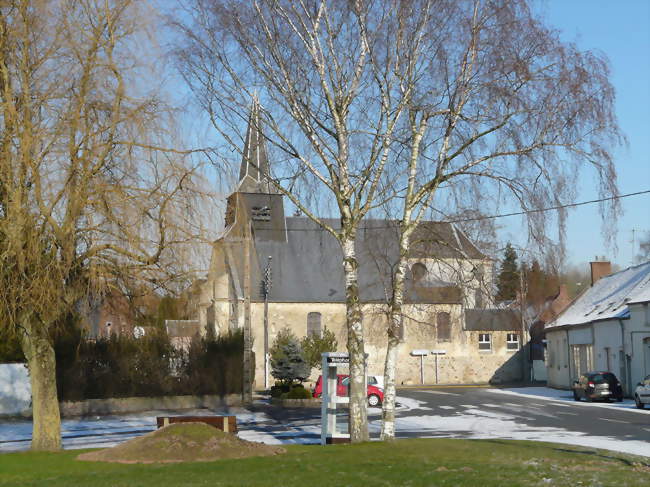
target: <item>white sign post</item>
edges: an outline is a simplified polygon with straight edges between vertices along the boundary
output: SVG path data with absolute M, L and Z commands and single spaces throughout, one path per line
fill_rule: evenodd
M 337 404 L 349 404 L 349 396 L 338 396 L 338 367 L 349 366 L 349 357 L 347 353 L 335 352 L 322 353 L 322 380 L 321 433 L 321 445 L 350 442 L 349 427 L 347 432 L 337 430 Z
M 412 350 L 410 353 L 411 356 L 419 356 L 420 358 L 420 374 L 421 384 L 424 384 L 423 369 L 423 358 L 428 355 L 428 350 Z
M 435 383 L 438 384 L 438 356 L 440 355 L 444 355 L 446 354 L 446 350 L 439 350 L 433 349 L 435 350 L 431 350 L 431 354 L 434 355 L 435 359 Z

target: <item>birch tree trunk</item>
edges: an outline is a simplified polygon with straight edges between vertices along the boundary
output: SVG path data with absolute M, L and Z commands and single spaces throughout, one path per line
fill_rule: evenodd
M 399 259 L 393 282 L 392 298 L 389 307 L 389 320 L 388 337 L 384 373 L 384 400 L 382 406 L 382 419 L 381 440 L 391 440 L 395 438 L 395 413 L 396 391 L 396 377 L 397 359 L 402 338 L 404 324 L 402 310 L 404 299 L 404 292 L 406 272 L 408 264 L 408 256 L 410 237 L 417 224 L 410 221 L 412 213 L 408 209 L 405 213 L 405 218 L 401 223 L 399 242 Z
M 358 275 L 358 264 L 355 251 L 355 231 L 350 231 L 341 242 L 344 256 L 344 266 L 346 297 L 346 318 L 348 334 L 348 344 L 350 375 L 350 401 L 349 405 L 350 425 L 350 438 L 353 443 L 369 441 L 367 418 L 367 407 L 366 365 L 363 328 L 361 309 L 359 298 Z
M 389 322 L 388 337 L 384 373 L 384 400 L 382 404 L 382 419 L 381 440 L 391 440 L 395 438 L 395 413 L 396 391 L 396 374 L 397 360 L 403 324 L 402 308 L 404 295 L 404 278 L 407 264 L 406 257 L 407 247 L 400 238 L 400 258 L 394 280 L 392 300 L 389 310 Z
M 382 406 L 382 419 L 381 440 L 391 440 L 395 438 L 396 369 L 400 342 L 403 338 L 403 319 L 402 308 L 404 301 L 404 291 L 411 237 L 423 214 L 422 209 L 414 214 L 413 210 L 423 198 L 428 199 L 435 190 L 436 184 L 432 185 L 428 192 L 424 193 L 416 191 L 416 185 L 418 164 L 421 148 L 421 144 L 427 128 L 428 116 L 424 114 L 418 123 L 416 111 L 411 110 L 410 115 L 410 127 L 412 142 L 408 167 L 408 182 L 405 194 L 402 219 L 399 223 L 399 255 L 395 274 L 393 278 L 392 294 L 389 306 L 389 319 L 387 347 L 384 374 L 384 400 Z
M 50 340 L 46 333 L 46 327 L 31 323 L 26 323 L 22 332 L 22 348 L 27 360 L 29 371 L 32 393 L 32 404 L 33 426 L 31 451 L 56 451 L 61 449 L 60 428 L 61 424 L 56 382 L 55 352 Z

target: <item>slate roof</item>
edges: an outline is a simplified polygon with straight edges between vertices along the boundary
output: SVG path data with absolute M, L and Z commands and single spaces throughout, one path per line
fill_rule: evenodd
M 518 311 L 506 309 L 467 309 L 465 312 L 465 329 L 469 331 L 521 331 L 520 315 Z
M 331 234 L 304 216 L 286 218 L 287 241 L 273 241 L 260 238 L 255 239 L 259 268 L 253 271 L 253 282 L 261 282 L 263 272 L 267 265 L 268 256 L 272 256 L 272 285 L 268 300 L 276 302 L 345 302 L 345 292 L 342 253 L 339 243 Z M 360 297 L 363 302 L 385 302 L 390 295 L 392 268 L 398 257 L 398 229 L 395 221 L 370 219 L 363 222 L 357 234 L 357 255 L 359 263 L 359 277 Z M 425 222 L 417 231 L 418 243 L 411 257 L 465 258 L 486 259 L 484 255 L 460 232 L 447 223 Z M 461 293 L 455 283 L 432 281 L 414 286 L 409 272 L 407 276 L 406 302 L 439 303 L 461 303 Z M 256 300 L 262 300 L 261 286 L 253 285 Z M 327 223 L 335 228 L 339 228 L 339 220 L 329 219 Z
M 650 301 L 650 261 L 639 265 L 634 266 L 602 278 L 580 296 L 553 322 L 548 324 L 546 329 L 563 326 L 583 325 L 591 322 L 612 319 L 623 319 L 629 317 L 628 303 L 641 303 Z

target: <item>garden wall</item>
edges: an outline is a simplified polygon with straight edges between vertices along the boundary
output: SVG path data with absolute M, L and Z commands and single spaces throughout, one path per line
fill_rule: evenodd
M 9 363 L 7 364 L 0 364 L 0 415 L 29 415 L 31 402 L 31 386 L 28 371 L 24 364 L 20 363 Z

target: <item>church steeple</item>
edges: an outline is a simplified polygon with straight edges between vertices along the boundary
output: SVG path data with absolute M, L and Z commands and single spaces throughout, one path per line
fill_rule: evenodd
M 257 97 L 254 97 L 250 112 L 246 136 L 244 145 L 239 177 L 238 192 L 251 193 L 260 193 L 267 194 L 278 193 L 272 187 L 269 180 L 270 176 L 269 165 L 265 138 L 262 132 L 262 123 L 260 115 L 260 105 Z
M 238 184 L 235 190 L 227 199 L 225 222 L 226 226 L 231 226 L 237 221 L 250 221 L 253 229 L 255 240 L 263 240 L 286 241 L 286 226 L 282 194 L 271 184 L 270 169 L 265 139 L 262 129 L 262 122 L 260 103 L 255 96 L 251 108 L 243 151 Z

